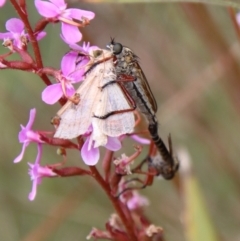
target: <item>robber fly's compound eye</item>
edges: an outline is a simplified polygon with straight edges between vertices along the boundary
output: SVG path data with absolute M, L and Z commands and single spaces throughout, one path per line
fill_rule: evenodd
M 115 43 L 113 46 L 113 53 L 117 55 L 121 53 L 123 48 L 123 46 L 119 43 Z

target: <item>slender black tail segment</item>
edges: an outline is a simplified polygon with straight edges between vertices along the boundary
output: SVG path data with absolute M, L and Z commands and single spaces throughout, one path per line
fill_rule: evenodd
M 158 171 L 158 175 L 162 175 L 165 179 L 172 179 L 177 171 L 179 166 L 178 160 L 173 157 L 172 148 L 171 138 L 169 135 L 169 151 L 163 141 L 158 134 L 158 123 L 156 122 L 153 124 L 149 124 L 148 129 L 152 138 L 153 141 L 158 149 L 159 152 L 162 158 L 162 161 L 157 163 L 155 162 L 151 162 L 151 165 Z

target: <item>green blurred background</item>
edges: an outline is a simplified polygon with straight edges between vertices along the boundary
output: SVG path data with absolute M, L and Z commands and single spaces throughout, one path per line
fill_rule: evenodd
M 133 49 L 140 58 L 140 62 L 159 105 L 158 117 L 160 124 L 160 134 L 166 141 L 168 133 L 172 134 L 175 150 L 182 148 L 186 149 L 191 157 L 192 172 L 190 177 L 180 179 L 184 192 L 177 189 L 173 182 L 156 180 L 154 185 L 141 192 L 150 199 L 151 204 L 146 210 L 146 214 L 154 224 L 163 227 L 166 240 L 205 240 L 221 240 L 236 241 L 240 240 L 240 161 L 240 51 L 239 40 L 231 18 L 231 10 L 219 6 L 181 3 L 153 3 L 149 2 L 136 4 L 92 3 L 73 1 L 68 6 L 94 11 L 96 15 L 90 26 L 82 30 L 84 40 L 103 48 L 109 41 L 111 37 Z M 16 71 L 2 70 L 0 77 L 1 84 L 0 93 L 0 121 L 1 125 L 0 152 L 0 241 L 23 241 L 46 241 L 85 240 L 92 227 L 103 229 L 107 220 L 113 209 L 105 194 L 94 181 L 87 177 L 45 179 L 39 187 L 36 199 L 32 203 L 27 198 L 31 188 L 27 163 L 35 160 L 37 149 L 35 144 L 29 146 L 21 163 L 13 165 L 13 159 L 20 153 L 21 147 L 17 138 L 21 124 L 26 125 L 30 108 L 37 107 L 37 116 L 34 127 L 39 130 L 53 130 L 50 121 L 60 106 L 47 106 L 41 100 L 41 92 L 45 86 L 38 77 L 31 73 Z M 48 35 L 40 43 L 44 65 L 59 68 L 61 58 L 68 48 L 59 38 L 60 26 L 50 24 L 47 28 Z M 8 2 L 0 11 L 0 31 L 5 33 L 5 23 L 7 19 L 18 16 Z M 44 146 L 43 165 L 60 161 L 55 148 Z M 35 9 L 32 1 L 28 1 L 29 17 L 33 26 L 40 18 Z M 73 165 L 83 165 L 77 153 L 70 155 L 69 163 Z M 215 237 L 205 236 L 207 231 L 206 224 Z M 130 148 L 124 150 L 129 156 L 134 150 Z M 1 48 L 1 54 L 7 51 Z

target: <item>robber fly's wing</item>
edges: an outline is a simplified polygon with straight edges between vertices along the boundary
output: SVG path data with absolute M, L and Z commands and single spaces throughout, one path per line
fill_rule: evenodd
M 99 105 L 94 111 L 94 116 L 104 116 L 110 113 L 115 111 L 131 109 L 131 107 L 128 102 L 124 94 L 121 89 L 117 83 L 115 83 L 105 86 L 101 91 L 101 97 L 99 100 Z M 133 110 L 130 112 L 125 112 L 121 113 L 113 114 L 104 119 L 96 118 L 92 120 L 97 122 L 100 130 L 105 134 L 112 137 L 116 137 L 124 134 L 133 132 L 135 123 Z M 116 76 L 113 63 L 112 64 L 111 60 L 105 63 L 105 74 L 101 81 L 101 86 L 111 81 L 116 80 Z
M 139 70 L 138 72 L 140 77 L 143 90 L 149 101 L 152 107 L 154 112 L 156 113 L 157 111 L 157 103 L 153 95 L 148 82 L 143 71 L 142 70 L 139 64 L 137 63 L 136 62 L 137 66 L 138 70 Z
M 86 78 L 80 86 L 76 92 L 80 95 L 80 100 L 77 105 L 69 101 L 59 110 L 57 114 L 60 118 L 60 123 L 55 133 L 54 137 L 65 139 L 71 139 L 83 134 L 86 132 L 91 124 L 92 117 L 94 104 L 96 103 L 98 98 L 101 93 L 98 87 L 99 85 L 99 79 L 97 75 L 96 76 L 96 71 L 91 71 Z

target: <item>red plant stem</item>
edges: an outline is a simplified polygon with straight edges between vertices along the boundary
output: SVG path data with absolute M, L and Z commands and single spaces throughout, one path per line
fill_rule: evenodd
M 23 10 L 17 2 L 16 0 L 10 0 L 13 6 L 17 12 L 24 24 L 27 31 L 29 35 L 30 40 L 33 47 L 34 54 L 36 63 L 38 69 L 42 69 L 43 68 L 43 64 L 41 54 L 38 43 L 37 39 L 36 41 L 36 36 L 35 36 L 27 17 L 26 8 L 24 12 Z M 52 84 L 47 75 L 43 74 L 41 77 L 41 78 L 47 86 Z M 58 102 L 62 105 L 64 105 L 66 102 L 62 97 Z M 20 1 L 22 7 L 24 5 L 24 1 Z
M 29 35 L 30 40 L 33 47 L 34 54 L 36 59 L 36 63 L 39 68 L 42 68 L 43 66 L 42 60 L 38 43 L 35 36 L 27 17 L 26 13 L 24 13 L 16 1 L 17 0 L 10 0 L 15 9 L 20 17 L 24 23 L 26 29 Z
M 34 54 L 37 66 L 39 69 L 43 68 L 43 65 L 40 50 L 38 44 L 38 43 L 35 36 L 27 17 L 26 13 L 22 11 L 21 7 L 19 5 L 16 1 L 17 0 L 10 0 L 15 9 L 23 22 L 24 22 L 25 27 L 29 35 L 30 40 L 33 47 Z M 47 76 L 45 75 L 43 75 L 42 78 L 46 85 L 51 85 L 51 83 Z
M 93 176 L 95 179 L 100 185 L 104 190 L 107 195 L 111 201 L 117 213 L 121 219 L 123 224 L 125 227 L 131 241 L 138 241 L 138 240 L 134 232 L 134 228 L 132 224 L 134 223 L 130 222 L 129 221 L 125 215 L 121 206 L 121 204 L 118 198 L 114 197 L 111 193 L 110 187 L 109 186 L 104 180 L 100 174 L 95 166 L 89 166 Z
M 111 168 L 111 165 L 113 157 L 114 152 L 107 149 L 106 148 L 105 156 L 104 156 L 102 164 L 104 172 L 105 172 L 105 181 L 108 182 L 109 180 Z

